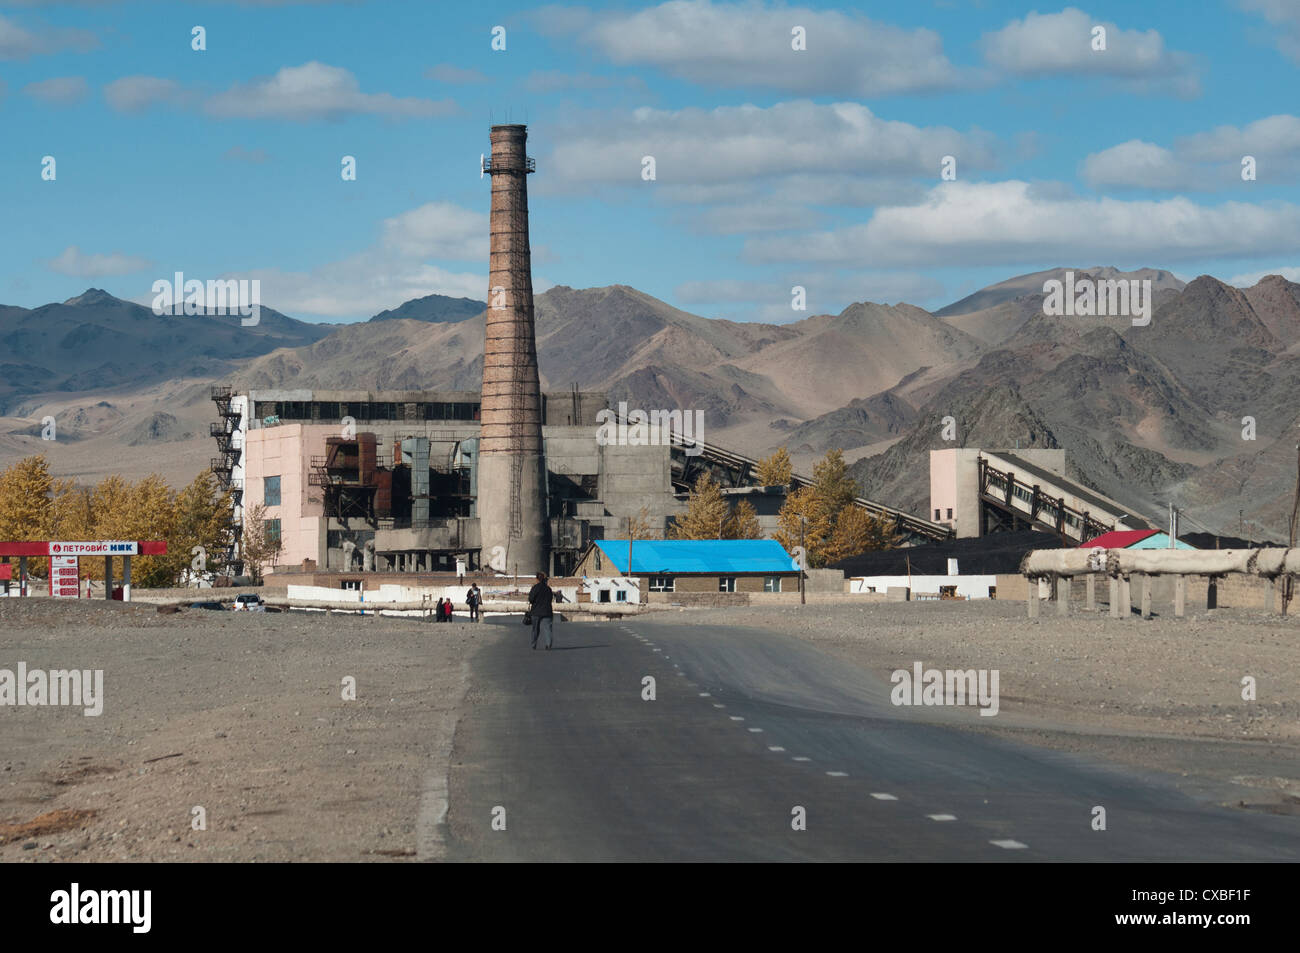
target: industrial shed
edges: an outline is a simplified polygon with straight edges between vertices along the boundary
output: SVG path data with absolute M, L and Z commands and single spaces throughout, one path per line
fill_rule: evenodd
M 646 578 L 649 593 L 749 593 L 797 591 L 799 572 L 791 555 L 775 540 L 636 540 L 631 542 L 631 566 L 628 570 L 629 542 L 626 538 L 594 541 L 581 558 L 574 574 L 589 577 L 630 576 Z

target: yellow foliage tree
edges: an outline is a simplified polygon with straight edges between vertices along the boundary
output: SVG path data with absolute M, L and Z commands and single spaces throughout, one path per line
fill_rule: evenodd
M 846 514 L 858 512 L 853 502 L 858 492 L 855 481 L 849 476 L 841 449 L 832 449 L 814 466 L 813 483 L 789 494 L 778 516 L 779 530 L 774 536 L 792 554 L 800 544 L 801 526 L 806 563 L 811 568 L 821 567 L 840 558 L 844 551 L 871 537 L 869 527 L 863 525 L 857 516 L 850 516 L 837 542 L 835 536 L 838 524 Z
M 785 446 L 781 446 L 769 456 L 758 461 L 755 477 L 759 484 L 765 486 L 788 485 L 792 478 L 793 472 L 791 459 Z
M 647 507 L 643 506 L 640 510 L 637 516 L 629 518 L 629 523 L 628 538 L 633 540 L 650 538 L 650 521 Z
M 264 569 L 268 566 L 273 566 L 282 549 L 281 535 L 266 515 L 266 506 L 260 503 L 245 510 L 240 546 L 240 550 L 246 569 L 252 577 L 254 584 L 260 583 Z
M 670 531 L 669 539 L 722 539 L 725 522 L 729 514 L 729 507 L 719 487 L 710 474 L 704 473 L 697 479 L 689 495 L 686 513 L 676 518 Z
M 725 522 L 725 537 L 732 539 L 757 539 L 762 537 L 762 533 L 755 508 L 748 500 L 741 500 L 732 511 L 730 515 Z
M 864 510 L 855 506 L 849 506 L 841 512 L 830 539 L 824 549 L 825 564 L 833 564 L 841 560 L 869 551 L 893 548 L 901 541 L 895 520 L 871 516 Z
M 50 494 L 53 484 L 46 459 L 42 454 L 22 459 L 0 473 L 0 540 L 13 541 L 31 541 L 49 538 L 51 511 Z M 45 575 L 47 559 L 41 558 L 28 560 L 28 574 Z

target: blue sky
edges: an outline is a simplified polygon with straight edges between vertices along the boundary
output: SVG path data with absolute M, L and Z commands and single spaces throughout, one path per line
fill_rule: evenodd
M 307 320 L 353 321 L 430 292 L 486 298 L 488 182 L 477 171 L 491 121 L 527 121 L 539 172 L 529 178 L 536 287 L 627 284 L 704 316 L 784 322 L 870 300 L 939 307 L 993 281 L 1057 265 L 1165 268 L 1186 279 L 1205 273 L 1242 283 L 1275 271 L 1300 281 L 1300 0 L 1211 0 L 1207 2 L 1090 2 L 1075 6 L 952 0 L 842 5 L 706 2 L 620 5 L 256 0 L 197 4 L 118 0 L 19 0 L 0 9 L 0 303 L 34 306 L 96 288 L 146 303 L 157 278 L 260 277 L 263 304 Z M 790 288 L 806 287 L 808 311 L 792 311 Z M 341 179 L 342 156 L 356 157 L 357 181 Z M 956 158 L 956 180 L 941 181 L 942 157 Z M 1256 180 L 1242 181 L 1242 156 L 1255 157 Z M 192 27 L 206 28 L 206 51 L 192 50 Z M 492 50 L 493 27 L 505 27 L 505 51 Z M 41 178 L 43 157 L 55 157 L 56 179 Z M 645 155 L 655 157 L 655 180 L 642 178 Z M 1097 25 L 1105 28 L 1106 49 L 1092 49 Z M 806 49 L 791 48 L 802 26 Z

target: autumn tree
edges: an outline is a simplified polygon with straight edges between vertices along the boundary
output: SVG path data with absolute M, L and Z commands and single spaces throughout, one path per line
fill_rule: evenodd
M 788 452 L 785 446 L 781 446 L 769 456 L 758 461 L 755 475 L 759 485 L 765 486 L 788 485 L 792 479 L 793 473 L 792 463 Z
M 214 570 L 216 555 L 229 544 L 232 530 L 231 490 L 227 489 L 218 491 L 215 478 L 210 470 L 204 470 L 176 496 L 172 528 L 169 537 L 169 565 L 174 585 L 182 582 L 189 572 L 205 572 Z
M 0 540 L 27 541 L 48 539 L 51 511 L 50 494 L 53 484 L 44 455 L 35 455 L 18 461 L 0 473 Z M 46 559 L 28 559 L 28 573 L 44 575 Z
M 724 537 L 731 539 L 758 539 L 762 537 L 762 532 L 754 506 L 747 500 L 742 499 L 735 507 L 725 521 L 724 528 Z
M 258 503 L 245 511 L 240 548 L 245 567 L 250 573 L 255 584 L 261 583 L 264 567 L 274 565 L 282 549 L 282 544 L 278 521 L 273 522 L 266 517 L 267 509 L 264 504 Z
M 820 519 L 821 510 L 818 506 L 812 487 L 802 487 L 788 494 L 778 514 L 778 528 L 772 536 L 789 552 L 797 556 L 797 548 L 803 545 L 806 565 L 810 567 L 821 565 L 821 552 L 834 527 Z
M 872 516 L 859 507 L 850 506 L 841 512 L 831 536 L 824 549 L 825 564 L 833 564 L 841 560 L 869 551 L 894 548 L 903 538 L 897 529 L 896 520 L 881 516 Z
M 840 553 L 869 537 L 868 527 L 864 526 L 857 516 L 849 516 L 837 542 L 835 536 L 838 524 L 843 517 L 857 509 L 853 502 L 858 493 L 857 484 L 848 473 L 841 449 L 832 449 L 814 466 L 812 483 L 789 494 L 778 516 L 778 530 L 775 537 L 787 550 L 793 552 L 800 543 L 801 528 L 806 561 L 808 567 L 817 568 L 844 557 Z
M 729 506 L 719 486 L 709 473 L 704 473 L 698 478 L 689 494 L 686 513 L 676 518 L 670 532 L 670 539 L 718 539 L 722 537 L 725 522 L 729 514 Z
M 651 529 L 648 508 L 643 506 L 635 517 L 629 517 L 628 538 L 634 540 L 650 538 Z

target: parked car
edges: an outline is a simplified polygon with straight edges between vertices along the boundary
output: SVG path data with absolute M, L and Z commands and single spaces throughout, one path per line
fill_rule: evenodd
M 247 593 L 238 595 L 232 608 L 235 610 L 243 610 L 257 612 L 266 612 L 266 607 L 260 595 L 256 594 Z
M 218 601 L 198 601 L 190 604 L 189 608 L 211 610 L 225 610 L 224 604 Z

